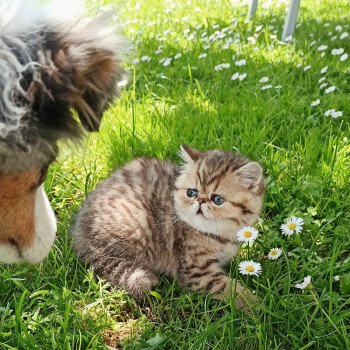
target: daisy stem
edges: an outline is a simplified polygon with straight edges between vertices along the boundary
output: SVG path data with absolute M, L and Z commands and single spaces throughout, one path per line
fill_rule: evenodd
M 299 234 L 295 233 L 293 235 L 294 237 L 294 239 L 295 245 L 296 243 L 299 247 L 301 244 L 301 240 Z

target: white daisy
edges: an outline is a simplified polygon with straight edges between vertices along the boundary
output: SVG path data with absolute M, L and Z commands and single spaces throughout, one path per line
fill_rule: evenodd
M 343 27 L 342 29 L 342 26 L 338 25 L 335 27 L 335 30 L 339 32 L 342 31 Z
M 195 36 L 192 32 L 188 37 L 187 39 L 190 41 L 194 40 Z
M 326 66 L 322 68 L 320 72 L 322 74 L 326 73 L 328 69 L 328 66 Z
M 339 111 L 335 111 L 334 109 L 332 110 L 331 111 L 330 116 L 333 118 L 338 118 L 343 116 L 343 112 Z
M 321 102 L 319 98 L 317 100 L 313 101 L 312 101 L 310 105 L 312 106 L 310 107 L 314 107 L 320 104 L 320 102 Z
M 344 32 L 340 35 L 340 39 L 344 39 L 348 37 L 350 35 L 346 32 Z
M 278 248 L 272 248 L 268 254 L 268 259 L 273 260 L 275 260 L 279 258 L 280 257 L 282 253 L 282 249 Z
M 346 53 L 342 54 L 340 57 L 340 61 L 342 61 L 342 62 L 346 60 L 348 58 L 348 54 Z
M 295 288 L 297 288 L 301 290 L 303 290 L 311 284 L 311 276 L 309 275 L 305 277 L 304 276 L 304 281 L 301 283 L 299 283 L 295 284 Z
M 242 59 L 235 62 L 236 67 L 237 66 L 242 66 L 246 65 L 246 59 Z
M 247 77 L 247 73 L 243 73 L 239 75 L 239 80 L 242 81 Z
M 230 67 L 230 64 L 228 63 L 221 63 L 223 64 L 219 64 L 215 66 L 214 65 L 214 70 L 217 71 L 221 71 L 222 69 L 226 69 Z
M 321 89 L 325 88 L 328 84 L 329 83 L 323 83 L 320 85 L 320 89 Z
M 320 99 L 316 99 L 315 101 L 312 101 L 310 105 L 312 106 L 316 106 L 320 104 Z
M 261 90 L 266 90 L 272 88 L 272 85 L 270 84 L 266 85 L 265 85 L 261 87 Z
M 311 65 L 306 66 L 304 67 L 304 71 L 306 71 L 310 69 L 311 67 Z
M 248 275 L 253 275 L 257 276 L 261 274 L 262 270 L 261 264 L 253 261 L 241 261 L 239 265 L 239 271 L 241 274 Z
M 319 51 L 323 51 L 327 49 L 329 47 L 326 45 L 323 45 L 319 46 L 317 50 Z
M 256 43 L 256 39 L 252 36 L 248 36 L 250 37 L 247 37 L 247 41 L 252 44 L 255 44 Z
M 324 77 L 321 77 L 318 81 L 319 84 L 323 82 L 326 78 L 327 77 L 322 76 Z
M 259 234 L 258 230 L 252 227 L 248 226 L 246 227 L 244 227 L 237 232 L 237 240 L 240 242 L 251 243 L 255 241 L 255 240 L 259 235 Z
M 163 66 L 169 66 L 171 64 L 172 58 L 165 58 L 165 60 L 163 62 Z
M 198 58 L 201 59 L 206 58 L 207 57 L 207 53 L 203 53 L 199 55 Z
M 174 59 L 178 59 L 183 55 L 181 53 L 177 53 L 174 57 Z
M 240 74 L 237 72 L 233 74 L 231 78 L 231 80 L 234 80 L 232 81 L 239 79 Z
M 300 218 L 293 216 L 291 218 L 287 219 L 286 223 L 282 224 L 280 228 L 282 230 L 282 234 L 289 236 L 293 235 L 295 233 L 299 234 L 302 230 L 303 224 L 304 224 L 304 220 Z
M 326 89 L 325 90 L 326 95 L 327 94 L 332 92 L 335 91 L 336 87 L 335 86 L 331 86 L 329 87 Z
M 141 57 L 141 61 L 145 61 L 149 62 L 151 59 L 152 58 L 146 55 L 145 55 Z
M 329 116 L 330 116 L 337 111 L 334 110 L 336 109 L 330 109 L 326 111 L 325 111 L 324 115 L 328 117 Z
M 344 53 L 344 49 L 342 48 L 338 48 L 340 49 L 333 49 L 331 52 L 331 54 L 335 56 L 338 55 L 342 55 Z
M 259 82 L 264 83 L 268 81 L 269 79 L 269 77 L 264 77 L 260 79 Z

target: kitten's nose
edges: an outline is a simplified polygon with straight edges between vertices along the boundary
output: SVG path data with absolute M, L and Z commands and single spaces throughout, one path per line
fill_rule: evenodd
M 206 199 L 204 198 L 198 197 L 198 200 L 199 204 L 202 204 L 206 202 Z

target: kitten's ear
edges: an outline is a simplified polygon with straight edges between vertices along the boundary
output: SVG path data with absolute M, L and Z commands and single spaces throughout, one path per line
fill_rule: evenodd
M 256 162 L 250 162 L 240 168 L 236 171 L 236 174 L 239 178 L 239 182 L 245 187 L 255 193 L 260 194 L 262 193 L 264 187 L 263 174 L 263 170 L 261 166 Z
M 180 148 L 180 156 L 183 160 L 183 161 L 187 163 L 191 163 L 196 161 L 198 160 L 200 156 L 200 152 L 184 144 L 182 144 Z

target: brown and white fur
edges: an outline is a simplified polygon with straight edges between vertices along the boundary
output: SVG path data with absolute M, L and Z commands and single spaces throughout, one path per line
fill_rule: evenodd
M 227 276 L 222 267 L 238 252 L 239 244 L 236 238 L 236 232 L 244 226 L 252 225 L 256 222 L 262 206 L 264 188 L 262 169 L 259 164 L 239 155 L 217 150 L 201 152 L 182 145 L 181 155 L 184 162 L 182 166 L 166 161 L 143 158 L 134 160 L 117 170 L 91 193 L 78 214 L 73 232 L 74 247 L 83 260 L 90 263 L 95 271 L 113 284 L 126 290 L 138 299 L 157 284 L 159 274 L 177 277 L 182 286 L 191 290 L 208 292 L 219 298 L 226 296 L 235 289 L 239 296 L 236 300 L 236 306 L 243 309 L 246 305 L 246 300 L 253 296 L 238 283 Z M 218 199 L 219 195 L 224 202 L 218 205 Z
M 117 94 L 117 82 L 122 79 L 123 71 L 120 65 L 121 53 L 124 45 L 109 22 L 108 18 L 103 15 L 92 18 L 77 13 L 64 17 L 58 17 L 47 10 L 29 8 L 30 1 L 1 0 L 0 5 L 0 262 L 10 263 L 21 262 L 37 263 L 47 256 L 55 238 L 56 226 L 55 217 L 43 188 L 43 184 L 48 166 L 55 158 L 58 152 L 57 142 L 61 139 L 77 139 L 81 134 L 81 123 L 88 132 L 98 130 L 103 111 Z M 80 122 L 72 115 L 75 109 Z

